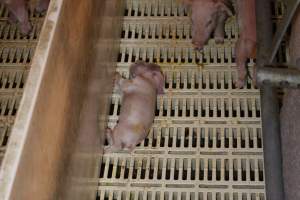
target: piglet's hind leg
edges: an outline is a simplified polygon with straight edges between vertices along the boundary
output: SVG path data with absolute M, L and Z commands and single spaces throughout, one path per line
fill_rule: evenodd
M 107 146 L 104 150 L 105 153 L 113 153 L 118 151 L 122 149 L 122 145 L 118 139 L 114 140 L 113 134 L 113 130 L 112 130 L 109 128 L 107 128 L 105 134 L 106 134 L 106 138 L 109 144 L 109 146 Z
M 123 149 L 121 144 L 115 142 L 114 144 L 106 147 L 105 146 L 104 153 L 112 153 L 117 152 Z
M 9 16 L 8 21 L 13 24 L 13 23 L 17 23 L 18 21 L 17 17 L 12 13 L 10 13 Z

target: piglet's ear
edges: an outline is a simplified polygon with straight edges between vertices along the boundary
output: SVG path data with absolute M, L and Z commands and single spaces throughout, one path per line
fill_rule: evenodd
M 225 3 L 221 1 L 217 1 L 217 2 L 216 4 L 220 12 L 221 11 L 225 11 L 229 16 L 233 16 L 234 9 L 232 4 L 228 3 L 225 4 Z
M 164 75 L 160 72 L 156 72 L 155 74 L 157 82 L 157 93 L 160 94 L 164 94 L 164 83 L 165 85 Z

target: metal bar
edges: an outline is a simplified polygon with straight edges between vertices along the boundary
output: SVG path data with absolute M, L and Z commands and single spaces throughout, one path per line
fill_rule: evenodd
M 266 194 L 267 200 L 284 200 L 283 180 L 282 173 L 282 166 L 281 145 L 280 130 L 279 109 L 279 105 L 277 96 L 277 92 L 272 86 L 264 85 L 261 89 L 262 112 L 263 132 L 264 158 L 265 180 L 266 190 Z
M 265 176 L 266 194 L 267 200 L 284 200 L 282 173 L 282 163 L 281 151 L 279 111 L 279 105 L 276 91 L 273 87 L 266 85 L 261 86 L 262 118 L 263 139 L 264 151 L 264 160 Z M 257 68 L 258 74 L 262 66 L 272 63 L 268 63 L 270 55 L 270 51 L 272 44 L 272 34 L 271 11 L 271 0 L 256 0 L 257 38 Z
M 288 28 L 300 2 L 300 0 L 286 0 L 285 3 L 286 1 L 287 8 L 284 16 L 282 20 L 279 24 L 276 32 L 274 36 L 271 49 L 272 49 L 272 52 L 269 60 L 269 64 L 273 62 L 281 43 L 284 36 Z
M 257 75 L 257 84 L 260 85 L 270 85 L 274 87 L 289 88 L 300 88 L 300 71 L 296 69 L 289 68 L 281 69 L 283 68 L 265 67 L 260 67 L 260 70 L 258 70 Z

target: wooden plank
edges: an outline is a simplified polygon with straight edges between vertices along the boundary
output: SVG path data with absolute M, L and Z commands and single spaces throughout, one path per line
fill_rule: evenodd
M 32 65 L 19 110 L 0 172 L 0 199 L 79 199 L 91 199 L 95 197 L 97 182 L 92 180 L 97 177 L 98 165 L 101 153 L 101 145 L 103 141 L 103 133 L 108 103 L 107 97 L 111 90 L 113 73 L 118 49 L 117 40 L 121 26 L 119 24 L 122 1 L 111 0 L 84 1 L 80 0 L 52 0 L 48 11 Z M 98 118 L 102 119 L 102 123 L 98 123 Z

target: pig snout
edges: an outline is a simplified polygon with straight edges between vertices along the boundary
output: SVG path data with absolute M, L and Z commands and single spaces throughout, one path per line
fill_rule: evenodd
M 192 39 L 192 43 L 194 47 L 194 49 L 198 51 L 202 51 L 204 47 L 205 43 L 205 41 L 200 40 L 202 39 L 197 39 L 197 37 L 195 37 Z
M 193 42 L 194 50 L 196 51 L 203 52 L 204 48 L 204 45 L 200 44 L 194 44 Z
M 206 43 L 209 39 L 210 34 L 208 29 L 204 30 L 202 26 L 198 25 L 196 24 L 198 23 L 193 23 L 192 28 L 192 44 L 196 50 L 202 50 L 204 47 Z
M 42 13 L 46 11 L 49 5 L 50 0 L 40 0 L 37 5 L 35 9 L 38 13 Z

